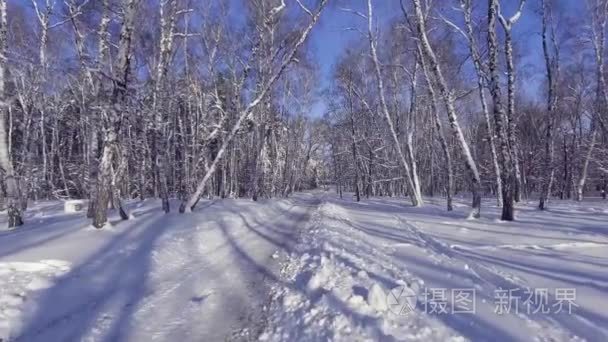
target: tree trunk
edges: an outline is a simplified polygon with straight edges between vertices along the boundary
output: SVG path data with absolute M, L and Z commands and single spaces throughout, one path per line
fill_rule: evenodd
M 448 119 L 454 135 L 458 142 L 458 144 L 465 159 L 465 164 L 471 176 L 472 206 L 471 218 L 479 218 L 481 209 L 481 181 L 479 173 L 468 144 L 461 129 L 457 116 L 454 104 L 454 98 L 452 93 L 448 88 L 448 86 L 434 52 L 430 44 L 426 33 L 425 20 L 419 0 L 412 0 L 416 16 L 417 32 L 419 39 L 418 44 L 420 44 L 421 48 L 429 63 L 429 67 L 433 74 L 441 95 L 444 101 L 446 111 L 448 115 Z
M 546 203 L 551 193 L 554 174 L 554 140 L 553 133 L 556 113 L 555 112 L 557 100 L 557 91 L 556 86 L 559 61 L 557 54 L 553 60 L 549 53 L 548 41 L 549 9 L 546 0 L 542 0 L 543 19 L 542 20 L 542 36 L 543 50 L 546 68 L 546 74 L 548 82 L 547 107 L 548 117 L 545 138 L 545 146 L 544 173 L 542 178 L 539 205 L 539 209 L 543 211 L 546 207 Z
M 304 43 L 307 39 L 312 29 L 317 22 L 324 8 L 329 0 L 321 0 L 318 10 L 311 16 L 311 20 L 307 27 L 303 30 L 295 44 L 287 53 L 280 66 L 276 69 L 257 95 L 245 108 L 238 113 L 237 119 L 232 128 L 224 139 L 222 144 L 216 156 L 206 172 L 203 178 L 198 185 L 195 192 L 191 195 L 187 202 L 183 202 L 180 207 L 180 213 L 189 212 L 196 206 L 205 188 L 208 181 L 214 173 L 227 148 L 239 130 L 244 120 L 249 117 L 253 109 L 256 108 L 265 97 L 275 83 L 280 77 L 289 64 L 292 62 L 295 55 L 298 50 Z
M 4 179 L 6 190 L 6 201 L 8 220 L 8 229 L 23 225 L 20 203 L 19 185 L 15 173 L 10 155 L 11 155 L 9 139 L 11 139 L 7 125 L 7 116 L 8 110 L 5 96 L 6 72 L 6 52 L 8 43 L 7 38 L 7 9 L 6 0 L 0 0 L 0 166 L 4 171 Z
M 418 44 L 418 51 L 421 57 L 421 63 L 427 84 L 430 96 L 431 110 L 433 113 L 433 119 L 438 134 L 439 140 L 445 160 L 447 185 L 446 187 L 447 205 L 447 211 L 453 211 L 453 201 L 452 197 L 453 189 L 453 172 L 452 159 L 441 121 L 438 110 L 436 93 L 430 74 L 429 74 L 427 65 L 420 46 Z
M 95 202 L 95 214 L 93 220 L 93 226 L 99 229 L 103 227 L 107 221 L 107 213 L 108 203 L 111 197 L 112 175 L 112 164 L 115 152 L 118 151 L 118 140 L 121 124 L 121 113 L 118 112 L 124 110 L 125 100 L 129 76 L 130 68 L 132 44 L 132 38 L 134 26 L 134 20 L 138 5 L 139 0 L 124 0 L 125 10 L 123 23 L 121 28 L 120 37 L 116 62 L 114 69 L 114 83 L 112 98 L 112 105 L 104 110 L 104 140 L 102 156 L 99 167 L 97 186 L 97 196 Z
M 377 86 L 380 100 L 381 109 L 389 127 L 390 133 L 402 167 L 403 167 L 407 182 L 407 192 L 411 200 L 413 206 L 422 206 L 424 203 L 421 195 L 413 180 L 410 167 L 406 159 L 396 132 L 394 124 L 389 112 L 384 91 L 384 86 L 376 49 L 376 42 L 373 35 L 373 13 L 371 0 L 368 0 L 368 36 L 371 53 L 375 69 Z
M 481 57 L 478 50 L 472 23 L 472 9 L 471 0 L 461 0 L 461 5 L 463 8 L 464 18 L 468 43 L 471 56 L 476 73 L 477 79 L 477 87 L 484 117 L 484 121 L 490 146 L 493 167 L 496 185 L 497 206 L 501 206 L 503 201 L 502 196 L 502 182 L 501 171 L 496 146 L 496 139 L 494 131 L 492 127 L 485 91 L 485 75 L 482 66 Z
M 595 128 L 593 128 L 591 136 L 591 141 L 590 141 L 587 153 L 585 155 L 585 159 L 584 159 L 579 180 L 577 183 L 576 194 L 576 201 L 583 201 L 583 196 L 584 188 L 586 181 L 588 171 L 588 167 L 592 156 L 596 140 L 597 132 Z
M 500 146 L 500 161 L 501 165 L 502 195 L 503 200 L 501 220 L 511 221 L 514 220 L 514 210 L 515 172 L 511 153 L 509 145 L 507 130 L 508 121 L 505 114 L 502 102 L 502 97 L 500 89 L 500 80 L 498 68 L 498 39 L 496 33 L 496 20 L 498 8 L 498 0 L 489 0 L 488 19 L 488 41 L 489 61 L 488 65 L 490 76 L 490 92 L 492 96 L 494 107 L 495 130 Z
M 499 18 L 505 33 L 505 53 L 507 68 L 507 79 L 508 83 L 507 92 L 507 119 L 508 123 L 507 132 L 510 152 L 515 172 L 514 195 L 514 200 L 518 203 L 521 199 L 521 175 L 518 157 L 518 149 L 516 137 L 515 110 L 515 68 L 513 60 L 512 26 L 515 22 L 521 13 L 521 7 L 518 12 L 513 18 L 508 20 L 504 19 L 500 14 Z M 523 6 L 525 0 L 520 2 L 520 6 Z
M 354 182 L 353 185 L 354 185 L 356 201 L 359 202 L 360 198 L 359 177 L 360 179 L 357 152 L 356 135 L 354 122 L 352 110 L 352 105 L 351 107 L 350 117 L 351 127 L 351 145 L 353 161 L 353 165 L 355 174 Z

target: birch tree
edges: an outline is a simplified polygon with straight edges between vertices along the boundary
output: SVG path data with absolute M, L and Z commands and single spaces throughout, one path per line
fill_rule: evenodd
M 6 94 L 6 85 L 7 47 L 8 43 L 7 34 L 7 7 L 6 0 L 0 0 L 0 166 L 3 170 L 4 181 L 6 189 L 6 201 L 8 220 L 8 227 L 13 228 L 23 224 L 22 215 L 20 205 L 19 183 L 13 167 L 9 142 L 11 138 L 8 126 L 8 118 L 7 116 L 10 104 Z
M 426 31 L 426 20 L 419 0 L 412 0 L 414 8 L 416 27 L 419 40 L 418 42 L 421 46 L 422 51 L 429 64 L 429 68 L 433 75 L 438 87 L 439 93 L 443 100 L 448 117 L 449 122 L 454 135 L 458 142 L 458 145 L 465 159 L 465 164 L 470 174 L 472 197 L 473 195 L 471 217 L 476 218 L 480 218 L 481 202 L 481 196 L 480 189 L 481 181 L 477 165 L 473 157 L 468 143 L 465 138 L 459 123 L 454 103 L 454 94 L 449 88 L 432 46 L 429 41 Z
M 477 44 L 473 27 L 472 12 L 472 7 L 471 0 L 460 0 L 461 6 L 463 13 L 466 32 L 464 35 L 468 42 L 469 49 L 477 77 L 477 89 L 479 94 L 482 111 L 490 145 L 492 163 L 494 168 L 496 187 L 498 205 L 502 205 L 502 181 L 501 172 L 496 149 L 496 137 L 492 125 L 486 97 L 485 82 L 487 75 L 484 73 L 482 59 Z
M 453 165 L 452 158 L 444 131 L 442 121 L 439 114 L 439 110 L 437 102 L 437 96 L 433 82 L 424 57 L 422 57 L 421 62 L 424 75 L 426 80 L 429 93 L 431 108 L 433 115 L 433 121 L 436 127 L 442 151 L 444 155 L 446 165 L 446 180 L 447 182 L 446 187 L 447 207 L 447 211 L 453 211 L 453 182 L 454 184 Z M 419 55 L 423 55 L 419 46 Z
M 167 214 L 170 210 L 169 197 L 169 191 L 167 181 L 167 172 L 166 167 L 167 161 L 165 141 L 167 134 L 167 128 L 163 118 L 168 98 L 166 88 L 167 85 L 165 80 L 169 71 L 170 64 L 173 51 L 177 16 L 186 12 L 177 10 L 177 0 L 161 0 L 159 4 L 160 27 L 161 31 L 160 44 L 158 60 L 156 67 L 155 84 L 153 95 L 152 111 L 154 116 L 154 128 L 152 134 L 152 153 L 154 160 L 155 179 L 157 180 L 157 186 L 160 190 L 160 195 L 163 209 Z
M 496 24 L 499 7 L 498 0 L 489 0 L 488 5 L 488 50 L 489 56 L 488 69 L 490 77 L 489 88 L 493 102 L 493 111 L 495 132 L 500 148 L 499 160 L 501 165 L 502 187 L 503 192 L 502 196 L 503 202 L 501 220 L 505 220 L 510 221 L 514 220 L 515 172 L 514 162 L 512 158 L 513 154 L 511 153 L 508 136 L 508 120 L 505 113 L 502 101 L 502 96 L 498 66 L 498 40 L 496 30 Z
M 102 155 L 99 165 L 97 184 L 97 197 L 95 201 L 95 213 L 92 225 L 99 229 L 107 223 L 107 210 L 112 192 L 113 164 L 120 152 L 119 138 L 122 120 L 127 103 L 127 89 L 129 81 L 132 53 L 134 22 L 139 0 L 123 0 L 123 10 L 124 16 L 121 28 L 117 54 L 112 76 L 112 88 L 110 96 L 110 103 L 106 106 L 102 105 L 102 111 L 104 127 L 104 140 L 102 150 Z M 122 219 L 129 219 L 121 205 L 117 202 Z
M 228 146 L 239 130 L 243 122 L 262 101 L 275 83 L 280 77 L 287 67 L 292 61 L 299 48 L 304 44 L 313 28 L 317 22 L 324 8 L 329 0 L 322 0 L 315 12 L 313 12 L 300 3 L 299 4 L 303 11 L 308 14 L 310 21 L 301 33 L 293 46 L 286 54 L 280 65 L 272 71 L 271 75 L 261 88 L 255 98 L 245 106 L 243 110 L 239 112 L 236 121 L 221 145 L 214 159 L 194 192 L 187 201 L 184 201 L 180 207 L 180 212 L 190 212 L 198 202 L 206 186 L 207 182 L 214 173 Z M 272 11 L 273 16 L 278 14 L 284 7 L 282 3 L 279 7 L 275 7 Z
M 546 203 L 550 196 L 555 171 L 554 164 L 554 129 L 557 114 L 556 111 L 558 98 L 557 89 L 557 85 L 559 74 L 559 56 L 557 46 L 555 43 L 554 55 L 550 54 L 549 39 L 555 42 L 555 34 L 552 28 L 551 11 L 547 0 L 542 0 L 542 40 L 543 52 L 546 70 L 547 84 L 547 113 L 548 117 L 544 143 L 545 147 L 544 170 L 542 176 L 541 188 L 539 204 L 539 209 L 543 211 L 546 207 Z M 548 34 L 552 35 L 551 39 Z
M 596 105 L 595 109 L 596 113 L 594 117 L 597 119 L 604 132 L 608 132 L 608 128 L 606 119 L 607 115 L 605 109 L 608 104 L 608 87 L 606 81 L 604 60 L 606 32 L 606 24 L 608 21 L 608 1 L 604 0 L 590 0 L 588 4 L 591 20 L 591 35 L 596 67 Z
M 593 105 L 594 114 L 592 117 L 592 128 L 591 137 L 581 170 L 579 179 L 576 185 L 576 201 L 582 201 L 584 196 L 584 190 L 587 179 L 589 166 L 595 147 L 598 135 L 598 125 L 606 132 L 605 119 L 606 112 L 605 107 L 608 102 L 608 93 L 606 89 L 604 58 L 606 24 L 608 17 L 608 1 L 602 0 L 588 0 L 587 7 L 590 12 L 590 16 L 591 40 L 593 48 L 596 70 L 595 75 L 596 81 L 594 107 Z
M 515 171 L 515 185 L 514 193 L 515 201 L 519 202 L 521 198 L 521 176 L 518 158 L 518 149 L 516 137 L 515 99 L 516 95 L 515 89 L 516 77 L 515 66 L 513 60 L 513 46 L 512 29 L 515 24 L 521 17 L 526 0 L 520 0 L 519 5 L 515 13 L 510 18 L 505 18 L 502 14 L 499 6 L 498 18 L 505 34 L 505 56 L 507 67 L 507 81 L 508 85 L 507 90 L 507 115 L 508 125 L 507 132 L 511 154 Z
M 407 180 L 408 194 L 411 200 L 413 206 L 421 206 L 424 204 L 421 193 L 419 183 L 412 175 L 412 171 L 403 151 L 391 116 L 387 105 L 384 88 L 384 84 L 381 71 L 380 64 L 377 53 L 377 43 L 373 31 L 373 8 L 371 0 L 367 0 L 367 19 L 368 23 L 367 27 L 369 44 L 376 78 L 377 87 L 381 110 L 388 125 L 392 139 Z

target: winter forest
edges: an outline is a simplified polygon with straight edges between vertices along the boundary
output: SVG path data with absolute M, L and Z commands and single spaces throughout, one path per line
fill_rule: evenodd
M 0 341 L 146 341 L 150 339 L 196 341 L 235 340 L 297 341 L 508 340 L 601 341 L 608 337 L 608 315 L 595 304 L 608 301 L 608 201 L 608 60 L 607 44 L 608 0 L 0 0 L 0 222 L 0 322 Z M 427 306 L 438 301 L 433 290 L 471 288 L 483 304 L 471 318 L 430 313 Z M 519 293 L 520 310 L 526 303 L 538 311 L 497 316 L 497 290 L 515 289 L 532 291 L 534 301 Z M 544 314 L 541 304 L 563 308 L 565 290 L 577 287 L 579 298 L 570 297 L 568 316 Z M 453 312 L 458 298 L 453 296 L 446 299 Z M 402 321 L 404 304 L 414 311 Z M 404 299 L 403 289 L 418 300 Z
M 413 206 L 424 206 L 423 195 L 446 197 L 448 211 L 454 195 L 472 196 L 473 217 L 480 216 L 480 196 L 494 196 L 503 208 L 501 220 L 514 220 L 513 203 L 523 198 L 537 198 L 542 210 L 550 197 L 582 199 L 586 193 L 606 192 L 606 114 L 602 112 L 608 98 L 603 69 L 607 3 L 589 0 L 584 15 L 569 16 L 556 1 L 531 2 L 526 15 L 540 16 L 536 46 L 518 49 L 518 40 L 511 32 L 522 16 L 526 1 L 506 12 L 498 1 L 490 1 L 489 10 L 474 2 L 431 3 L 400 1 L 402 15 L 383 26 L 375 22 L 373 2 L 362 11 L 344 7 L 363 22 L 356 29 L 361 35 L 337 61 L 331 85 L 321 93 L 316 85 L 316 66 L 305 44 L 328 1 L 287 9 L 283 2 L 257 0 L 235 5 L 227 1 L 50 1 L 12 1 L 2 3 L 2 111 L 4 199 L 9 211 L 10 226 L 18 226 L 29 199 L 90 198 L 89 215 L 100 229 L 105 224 L 107 204 L 120 208 L 123 199 L 161 197 L 163 210 L 191 211 L 201 196 L 264 198 L 282 196 L 324 184 L 335 184 L 340 191 L 354 191 L 356 197 L 407 195 Z M 527 50 L 542 48 L 545 70 L 535 70 L 525 63 Z M 327 112 L 311 118 L 309 105 L 320 95 L 327 103 Z M 170 208 L 168 198 L 182 199 L 181 208 Z

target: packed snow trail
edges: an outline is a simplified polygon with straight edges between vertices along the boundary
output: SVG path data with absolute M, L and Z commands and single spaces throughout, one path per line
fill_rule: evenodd
M 92 229 L 82 213 L 65 214 L 57 202 L 38 203 L 28 213 L 28 224 L 20 230 L 0 232 L 0 338 L 19 341 L 217 341 L 229 340 L 298 341 L 608 341 L 608 231 L 605 201 L 553 202 L 550 211 L 539 212 L 533 202 L 519 205 L 517 222 L 497 222 L 498 208 L 484 202 L 484 218 L 467 221 L 467 205 L 457 200 L 455 212 L 445 212 L 442 201 L 430 199 L 424 208 L 406 206 L 403 199 L 371 198 L 359 203 L 337 199 L 333 193 L 300 193 L 292 198 L 257 202 L 246 200 L 220 200 L 203 203 L 192 215 L 162 214 L 156 201 L 130 203 L 133 219 L 100 230 Z M 576 289 L 572 312 L 553 313 L 560 301 L 558 289 Z M 452 290 L 475 290 L 474 312 L 455 313 L 466 308 L 466 302 L 454 300 Z M 506 303 L 501 300 L 499 313 L 498 291 L 516 290 Z M 524 297 L 525 291 L 547 290 L 545 297 Z M 540 307 L 550 312 L 533 312 Z
M 369 199 L 359 203 L 335 198 L 332 193 L 314 215 L 307 232 L 285 266 L 281 277 L 288 286 L 274 285 L 270 323 L 261 336 L 266 341 L 283 341 L 294 335 L 301 341 L 333 340 L 338 341 L 494 341 L 608 341 L 608 277 L 608 241 L 607 210 L 602 202 L 554 202 L 550 211 L 541 212 L 534 209 L 535 203 L 520 205 L 518 222 L 503 223 L 488 217 L 499 217 L 499 209 L 486 202 L 484 218 L 477 220 L 467 220 L 467 206 L 457 202 L 455 212 L 445 212 L 443 204 L 436 200 L 423 208 L 408 207 L 403 199 Z M 415 296 L 414 310 L 405 315 L 392 309 L 390 299 L 394 289 L 410 291 Z M 473 312 L 458 312 L 465 308 L 452 297 L 453 290 L 474 291 Z M 563 301 L 563 289 L 576 291 L 571 312 L 567 310 Z
M 189 215 L 172 214 L 164 215 L 154 201 L 136 204 L 132 211 L 134 218 L 99 231 L 91 228 L 82 214 L 59 214 L 59 208 L 38 206 L 39 210 L 30 211 L 29 225 L 19 230 L 0 233 L 0 338 L 19 341 L 214 341 L 255 339 L 265 321 L 263 309 L 269 302 L 268 290 L 278 279 L 280 258 L 290 251 L 319 201 L 317 194 L 305 193 L 289 199 L 255 202 L 248 200 L 224 200 L 201 204 L 199 209 Z

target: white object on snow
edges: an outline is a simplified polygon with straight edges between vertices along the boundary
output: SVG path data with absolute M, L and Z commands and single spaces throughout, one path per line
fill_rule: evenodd
M 369 290 L 369 292 L 367 300 L 369 305 L 376 310 L 380 312 L 384 312 L 388 309 L 387 304 L 387 295 L 380 286 L 376 283 L 374 283 Z
M 69 200 L 64 202 L 64 212 L 69 213 L 73 213 L 82 211 L 84 208 L 84 201 L 82 200 Z

